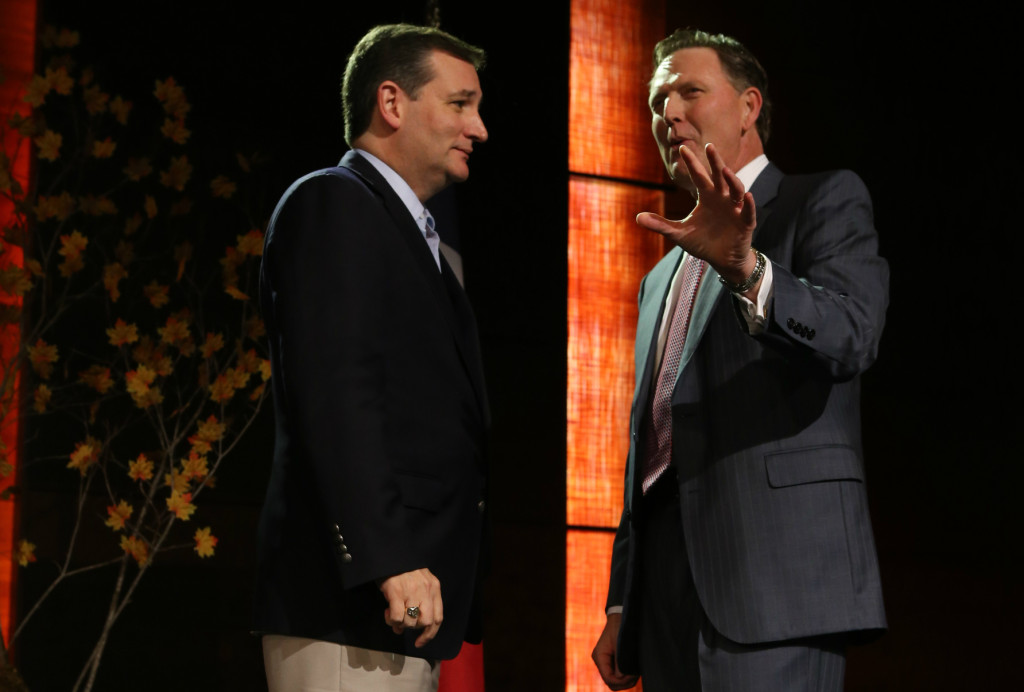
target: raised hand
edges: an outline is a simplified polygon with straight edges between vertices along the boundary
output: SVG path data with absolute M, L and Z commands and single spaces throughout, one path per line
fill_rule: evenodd
M 719 274 L 732 283 L 740 283 L 752 273 L 757 261 L 751 250 L 751 237 L 756 224 L 755 202 L 751 194 L 745 191 L 742 183 L 724 163 L 713 144 L 708 143 L 705 151 L 711 171 L 706 169 L 698 156 L 685 146 L 679 146 L 680 155 L 697 195 L 697 205 L 687 217 L 676 222 L 649 212 L 639 213 L 636 220 L 641 227 L 662 234 L 691 254 L 708 262 Z

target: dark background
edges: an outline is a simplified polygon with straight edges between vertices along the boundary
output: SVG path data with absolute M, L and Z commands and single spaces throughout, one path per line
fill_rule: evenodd
M 1015 40 L 1007 19 L 974 2 L 953 18 L 923 7 L 897 15 L 894 3 L 679 3 L 669 0 L 667 28 L 689 25 L 735 35 L 757 54 L 770 74 L 776 121 L 767 154 L 788 173 L 847 167 L 862 175 L 873 195 L 882 253 L 892 265 L 891 303 L 879 361 L 863 378 L 864 436 L 872 506 L 891 630 L 878 642 L 850 652 L 848 690 L 1011 689 L 1024 683 L 1016 658 L 1022 605 L 1020 504 L 1014 501 L 1021 485 L 1021 366 L 1014 350 L 1022 260 L 1016 171 L 1020 118 L 1016 110 Z M 457 189 L 468 292 L 477 308 L 494 417 L 491 504 L 494 522 L 494 565 L 488 600 L 487 674 L 489 690 L 564 690 L 565 396 L 568 91 L 568 3 L 527 1 L 504 5 L 441 0 L 442 27 L 488 50 L 483 113 L 491 138 L 474 153 L 471 180 Z M 198 144 L 262 154 L 272 162 L 262 204 L 267 217 L 285 186 L 304 172 L 336 163 L 344 151 L 337 93 L 345 57 L 360 35 L 377 22 L 423 21 L 423 1 L 287 3 L 262 11 L 237 3 L 40 0 L 40 21 L 81 31 L 80 60 L 94 64 L 103 87 L 125 94 L 149 94 L 155 79 L 173 75 L 194 105 L 188 121 Z M 155 566 L 113 633 L 97 690 L 259 690 L 264 683 L 257 641 L 247 634 L 256 522 L 271 459 L 272 427 L 269 416 L 227 464 L 206 516 L 222 538 L 215 559 L 171 558 Z M 104 574 L 98 573 L 49 603 L 18 647 L 18 664 L 34 690 L 64 689 L 79 666 L 93 621 L 82 609 L 103 610 Z M 24 504 L 26 517 L 61 524 L 62 499 L 41 491 Z M 23 596 L 40 587 L 23 578 Z

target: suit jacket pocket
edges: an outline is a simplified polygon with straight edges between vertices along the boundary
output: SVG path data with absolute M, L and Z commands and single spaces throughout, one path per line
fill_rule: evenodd
M 842 480 L 864 482 L 863 465 L 859 457 L 852 447 L 844 445 L 826 445 L 822 446 L 769 454 L 765 456 L 765 461 L 769 485 L 774 488 L 778 488 L 813 483 Z
M 415 508 L 434 513 L 438 512 L 444 505 L 446 497 L 445 485 L 441 479 L 432 476 L 395 472 L 395 476 L 402 496 L 402 502 L 405 506 Z

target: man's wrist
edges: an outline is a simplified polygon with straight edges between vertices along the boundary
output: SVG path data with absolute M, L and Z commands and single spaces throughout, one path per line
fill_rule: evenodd
M 755 264 L 752 270 L 745 279 L 737 283 L 732 282 L 719 273 L 719 280 L 730 292 L 742 295 L 757 285 L 763 276 L 767 262 L 765 256 L 754 248 L 750 247 L 754 258 Z

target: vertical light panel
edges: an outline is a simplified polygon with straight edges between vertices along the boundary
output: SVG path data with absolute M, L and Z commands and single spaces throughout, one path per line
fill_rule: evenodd
M 16 113 L 28 118 L 31 111 L 20 98 L 34 71 L 34 53 L 36 30 L 36 0 L 3 0 L 0 4 L 0 70 L 4 78 L 0 81 L 0 112 L 5 120 Z M 15 504 L 13 499 L 0 500 L 0 622 L 5 642 L 10 642 L 13 600 L 14 540 L 16 525 Z M 7 176 L 0 191 L 0 229 L 5 228 L 12 222 L 13 206 L 8 197 L 12 180 L 27 189 L 30 163 L 27 143 L 17 149 L 17 134 L 5 123 L 2 129 L 6 134 L 0 145 L 5 161 L 0 177 Z M 5 415 L 0 435 L 6 450 L 0 462 L 9 465 L 9 474 L 0 480 L 0 492 L 16 482 L 19 447 L 18 411 L 14 410 Z M 6 368 L 20 347 L 20 327 L 16 325 L 0 325 L 0 367 Z M 0 254 L 0 267 L 22 266 L 22 249 L 4 242 Z M 18 377 L 15 371 L 13 385 L 15 393 L 14 401 L 18 401 Z
M 568 267 L 567 496 L 566 688 L 575 692 L 606 690 L 589 656 L 605 622 L 604 610 L 613 534 L 621 513 L 623 476 L 628 444 L 628 420 L 634 385 L 633 348 L 637 315 L 636 297 L 641 278 L 664 254 L 662 238 L 641 231 L 633 222 L 638 211 L 663 211 L 663 169 L 652 139 L 646 93 L 654 44 L 663 37 L 665 0 L 571 0 L 569 139 L 569 224 Z
M 665 0 L 571 0 L 571 17 L 569 135 L 569 172 L 662 184 L 664 179 L 663 168 L 653 143 L 647 85 L 651 73 L 653 47 L 664 35 Z
M 637 228 L 634 220 L 638 211 L 662 212 L 663 192 L 655 190 L 596 179 L 571 178 L 570 185 L 568 344 L 569 378 L 567 400 L 567 523 L 571 526 L 616 528 L 622 508 L 623 477 L 628 446 L 628 422 L 635 381 L 633 350 L 637 317 L 637 292 L 641 278 L 664 254 L 662 238 Z

